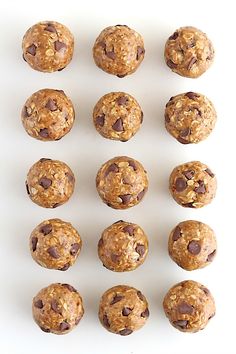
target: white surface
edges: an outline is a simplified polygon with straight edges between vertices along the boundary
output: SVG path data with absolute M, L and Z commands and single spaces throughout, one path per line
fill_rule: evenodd
M 235 353 L 235 297 L 234 293 L 235 269 L 235 175 L 235 84 L 235 35 L 233 1 L 224 1 L 219 5 L 210 1 L 164 1 L 158 5 L 153 1 L 135 2 L 119 0 L 115 1 L 27 1 L 1 2 L 0 8 L 1 77 L 0 112 L 1 195 L 0 258 L 1 266 L 0 315 L 0 353 L 5 354 L 73 353 L 86 354 L 107 354 L 206 353 Z M 19 117 L 21 108 L 25 100 L 35 91 L 45 87 L 63 89 L 72 98 L 76 111 L 76 121 L 72 131 L 58 143 L 44 143 L 33 139 L 26 135 Z M 101 164 L 110 158 L 123 154 L 139 159 L 148 171 L 150 186 L 148 194 L 140 205 L 125 211 L 113 210 L 102 203 L 97 194 L 94 181 L 96 173 Z M 218 113 L 218 121 L 215 130 L 207 140 L 195 146 L 179 145 L 165 130 L 163 123 L 163 109 L 170 96 L 189 90 L 203 92 L 214 102 Z M 22 36 L 29 26 L 39 21 L 50 19 L 66 24 L 75 36 L 75 51 L 73 61 L 64 71 L 52 74 L 44 74 L 33 70 L 21 59 L 21 44 Z M 52 271 L 39 267 L 31 258 L 28 247 L 28 239 L 31 231 L 40 221 L 53 217 L 59 217 L 72 222 L 78 229 L 83 239 L 83 248 L 77 263 L 67 272 Z M 203 332 L 191 335 L 180 333 L 171 326 L 163 314 L 162 299 L 169 287 L 184 279 L 193 279 L 201 282 L 210 288 L 215 297 L 217 308 L 217 315 Z M 77 287 L 84 299 L 85 315 L 79 326 L 68 335 L 58 336 L 42 333 L 31 318 L 31 299 L 38 291 L 52 282 L 68 282 Z M 123 79 L 118 79 L 99 70 L 93 62 L 91 51 L 95 38 L 104 27 L 119 23 L 128 24 L 144 36 L 146 52 L 145 59 L 136 73 Z M 150 240 L 150 253 L 144 265 L 131 273 L 117 274 L 103 268 L 96 254 L 97 242 L 103 229 L 119 219 L 136 222 L 144 228 Z M 186 79 L 172 73 L 165 65 L 163 59 L 163 48 L 166 38 L 177 28 L 184 25 L 193 25 L 205 31 L 213 41 L 216 51 L 216 60 L 211 69 L 197 80 Z M 96 318 L 100 295 L 108 288 L 121 283 L 132 285 L 143 291 L 149 301 L 151 316 L 143 329 L 127 337 L 116 336 L 106 331 Z M 214 263 L 205 269 L 189 273 L 179 268 L 169 258 L 167 252 L 167 238 L 170 230 L 179 222 L 188 218 L 201 220 L 214 228 L 218 238 L 218 254 Z M 144 110 L 144 122 L 141 130 L 129 143 L 114 142 L 101 138 L 92 125 L 91 112 L 96 101 L 105 93 L 117 90 L 126 91 L 137 98 Z M 67 162 L 75 173 L 77 182 L 74 194 L 68 203 L 54 210 L 43 209 L 31 202 L 25 193 L 24 180 L 29 167 L 41 157 L 55 158 Z M 175 165 L 197 159 L 207 163 L 217 175 L 219 185 L 216 199 L 212 204 L 200 210 L 188 210 L 177 205 L 169 195 L 167 182 L 169 174 Z

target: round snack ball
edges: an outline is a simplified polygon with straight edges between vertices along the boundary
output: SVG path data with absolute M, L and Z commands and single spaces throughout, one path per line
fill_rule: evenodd
M 54 283 L 43 289 L 33 298 L 32 307 L 33 318 L 38 325 L 42 331 L 57 334 L 65 334 L 71 331 L 80 321 L 83 316 L 84 312 L 82 299 L 80 295 L 76 289 L 72 286 L 68 284 Z
M 98 101 L 94 108 L 93 115 L 93 119 L 96 130 L 104 137 L 109 139 L 123 141 L 123 142 L 127 141 L 134 136 L 139 129 L 142 123 L 143 119 L 143 113 L 140 106 L 133 96 L 123 92 L 113 92 L 105 95 Z
M 213 260 L 216 254 L 216 249 L 217 247 L 215 234 L 213 230 L 207 225 L 201 222 L 192 220 L 188 220 L 178 224 L 172 231 L 169 236 L 168 249 L 170 257 L 172 258 L 174 262 L 184 269 L 189 271 L 197 269 L 202 268 L 210 264 Z
M 44 221 L 37 226 L 32 232 L 30 238 L 30 249 L 32 257 L 37 263 L 46 268 L 51 269 L 55 269 L 64 271 L 74 264 L 80 252 L 82 245 L 82 241 L 79 234 L 75 228 L 68 222 L 63 221 L 59 219 L 50 219 Z
M 124 285 L 119 285 L 111 288 L 106 291 L 103 295 L 100 301 L 99 310 L 99 318 L 102 325 L 110 332 L 124 336 L 129 335 L 136 330 L 140 329 L 146 322 L 149 316 L 148 302 L 143 294 L 138 290 L 132 287 Z
M 186 93 L 180 94 L 170 98 L 169 102 L 167 103 L 165 111 L 165 125 L 168 132 L 176 139 L 183 144 L 198 143 L 207 138 L 212 131 L 215 125 L 217 117 L 215 109 L 211 101 L 206 96 L 193 92 L 188 92 Z
M 164 299 L 163 304 L 164 309 L 166 316 L 174 327 L 183 332 L 191 332 L 193 333 L 198 331 L 204 329 L 208 322 L 215 314 L 215 304 L 214 299 L 209 290 L 203 285 L 195 281 L 189 280 L 178 283 L 169 290 Z
M 144 196 L 148 188 L 148 181 L 147 174 L 140 162 L 126 156 L 120 156 L 112 159 L 103 164 L 97 174 L 96 183 L 97 190 L 104 203 L 115 209 L 126 209 L 139 203 Z
M 165 48 L 165 53 L 164 53 L 166 64 L 170 67 L 172 71 L 182 76 L 192 78 L 196 78 L 202 75 L 211 65 L 213 61 L 214 57 L 214 50 L 211 42 L 208 38 L 205 33 L 194 27 L 189 26 L 180 28 L 173 33 L 169 38 L 166 43 Z
M 184 207 L 195 208 L 200 208 L 210 203 L 215 196 L 217 184 L 216 178 L 214 174 L 208 167 L 208 166 L 198 161 L 193 161 L 175 167 L 170 176 L 169 181 L 169 188 L 173 198 L 179 204 Z
M 130 271 L 135 269 L 144 262 L 147 255 L 148 249 L 148 241 L 147 237 L 141 227 L 136 224 L 131 223 L 120 220 L 114 223 L 103 231 L 102 235 L 98 243 L 98 254 L 100 259 L 105 267 L 113 271 L 119 272 Z
M 54 21 L 46 21 L 42 22 L 39 22 L 28 29 L 23 38 L 22 46 L 23 54 L 23 59 L 34 69 L 43 72 L 54 72 L 63 70 L 70 62 L 73 56 L 74 44 L 74 39 L 72 34 L 66 26 Z
M 42 158 L 31 167 L 27 175 L 26 184 L 26 189 L 29 196 L 32 201 L 37 204 L 43 207 L 48 208 L 55 208 L 65 203 L 71 196 L 74 190 L 75 180 L 74 175 L 69 166 L 62 162 L 57 160 L 53 160 L 46 158 Z
M 71 101 L 62 90 L 43 89 L 34 93 L 29 97 L 24 106 L 21 113 L 21 117 L 23 125 L 26 131 L 31 137 L 44 141 L 54 141 L 60 139 L 70 131 L 74 123 L 75 115 L 73 105 Z
M 95 42 L 93 49 L 93 54 L 94 60 L 97 66 L 107 73 L 115 75 L 121 78 L 127 75 L 131 74 L 136 71 L 138 67 L 141 63 L 144 57 L 145 52 L 143 39 L 140 34 L 132 29 L 125 25 L 117 25 L 105 28 L 99 35 Z

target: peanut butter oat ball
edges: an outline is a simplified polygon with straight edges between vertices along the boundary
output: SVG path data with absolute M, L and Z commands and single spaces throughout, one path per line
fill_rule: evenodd
M 209 290 L 203 285 L 197 282 L 191 280 L 187 280 L 179 283 L 174 286 L 169 290 L 164 299 L 163 304 L 164 309 L 166 316 L 174 327 L 183 332 L 190 332 L 194 333 L 205 328 L 210 319 L 215 315 L 215 306 L 214 299 Z
M 141 35 L 132 29 L 125 25 L 118 25 L 105 28 L 100 34 L 96 40 L 93 49 L 93 54 L 94 60 L 97 66 L 107 73 L 115 75 L 121 78 L 127 75 L 131 74 L 136 71 L 138 67 L 141 63 L 144 57 L 145 52 L 143 39 L 142 39 Z
M 180 94 L 170 98 L 169 102 L 166 104 L 165 115 L 165 125 L 168 132 L 176 139 L 183 144 L 198 143 L 207 138 L 214 128 L 217 118 L 215 109 L 211 101 L 206 96 L 193 92 L 189 92 Z
M 172 230 L 169 237 L 168 248 L 169 254 L 173 261 L 177 264 L 184 269 L 189 271 L 197 269 L 202 268 L 210 264 L 213 260 L 216 254 L 217 247 L 215 234 L 213 230 L 207 225 L 199 221 L 188 220 L 180 223 Z
M 127 209 L 137 204 L 141 201 L 148 189 L 148 181 L 147 174 L 140 162 L 126 156 L 119 156 L 121 157 L 116 157 L 104 163 L 97 174 L 96 183 L 97 190 L 104 203 L 115 209 Z
M 132 287 L 124 285 L 119 285 L 111 288 L 104 293 L 100 301 L 99 310 L 99 318 L 102 325 L 109 331 L 113 333 L 123 335 L 121 336 L 126 336 L 139 329 L 145 324 L 149 316 L 148 302 L 143 294 L 138 290 Z
M 37 226 L 32 232 L 30 238 L 30 249 L 32 257 L 37 263 L 43 267 L 50 269 L 55 269 L 59 270 L 64 271 L 74 264 L 80 252 L 82 245 L 82 241 L 79 234 L 75 228 L 68 222 L 63 221 L 59 219 L 50 219 L 44 221 Z
M 166 43 L 165 48 L 165 53 L 164 53 L 166 64 L 170 67 L 172 71 L 182 76 L 192 78 L 196 78 L 202 75 L 211 65 L 213 61 L 214 57 L 214 50 L 211 42 L 208 38 L 205 33 L 194 27 L 189 26 L 180 28 L 173 33 L 169 38 Z
M 32 307 L 33 318 L 38 325 L 42 331 L 49 333 L 60 334 L 65 334 L 71 331 L 80 321 L 83 316 L 84 312 L 82 299 L 80 295 L 76 289 L 72 286 L 68 284 L 54 283 L 43 289 L 33 298 Z
M 217 184 L 216 178 L 214 174 L 208 167 L 208 166 L 198 161 L 193 161 L 177 166 L 172 172 L 169 179 L 169 189 L 175 201 L 179 204 L 184 207 L 195 208 L 200 208 L 210 203 L 215 196 Z
M 114 223 L 103 231 L 102 235 L 98 243 L 98 254 L 100 259 L 105 267 L 113 271 L 119 272 L 130 271 L 135 269 L 144 262 L 147 255 L 148 249 L 148 240 L 146 235 L 139 225 L 131 223 L 120 220 Z
M 140 106 L 133 96 L 123 92 L 113 92 L 105 95 L 98 101 L 94 108 L 93 115 L 93 119 L 96 130 L 104 137 L 109 139 L 122 141 L 123 142 L 127 141 L 134 136 L 139 129 L 142 123 L 143 119 L 143 113 Z
M 21 117 L 23 125 L 26 131 L 31 137 L 44 141 L 52 141 L 59 140 L 70 131 L 74 123 L 75 115 L 73 105 L 71 101 L 62 90 L 43 89 L 34 93 L 29 97 L 24 106 L 21 113 Z
M 22 46 L 23 54 L 23 59 L 34 69 L 43 72 L 54 72 L 63 70 L 70 62 L 72 58 L 74 49 L 74 39 L 72 34 L 66 26 L 54 21 L 46 21 L 42 22 L 39 22 L 28 29 L 23 38 Z
M 71 196 L 74 190 L 75 180 L 74 175 L 68 165 L 61 161 L 42 158 L 31 167 L 27 175 L 26 184 L 26 189 L 29 196 L 32 201 L 37 204 L 43 207 L 48 208 L 55 208 L 65 203 Z

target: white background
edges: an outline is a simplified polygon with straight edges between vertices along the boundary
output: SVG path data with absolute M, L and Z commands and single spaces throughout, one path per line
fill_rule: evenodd
M 73 353 L 84 354 L 115 354 L 226 353 L 235 353 L 235 249 L 235 132 L 236 128 L 235 105 L 235 42 L 236 34 L 233 1 L 167 1 L 161 3 L 149 1 L 136 2 L 119 0 L 101 1 L 22 1 L 1 1 L 0 17 L 1 79 L 0 108 L 1 178 L 0 275 L 0 353 L 5 354 Z M 72 130 L 62 141 L 47 143 L 34 140 L 25 133 L 20 120 L 20 110 L 26 99 L 35 91 L 42 88 L 63 89 L 71 98 L 75 105 L 76 121 Z M 113 210 L 102 203 L 97 194 L 94 181 L 97 171 L 102 163 L 117 155 L 127 155 L 139 160 L 148 171 L 150 186 L 148 194 L 140 205 L 125 211 Z M 195 146 L 178 144 L 164 129 L 163 114 L 165 104 L 171 96 L 186 91 L 196 91 L 207 95 L 215 104 L 218 114 L 218 120 L 215 130 L 207 140 Z M 21 42 L 25 31 L 32 25 L 41 20 L 55 20 L 67 25 L 75 36 L 75 52 L 71 64 L 62 72 L 47 74 L 34 71 L 21 58 Z M 71 222 L 79 231 L 83 240 L 83 249 L 75 265 L 66 272 L 47 270 L 37 265 L 31 258 L 28 246 L 29 235 L 34 227 L 43 219 L 58 217 Z M 195 334 L 180 333 L 170 325 L 162 310 L 162 298 L 172 285 L 184 279 L 194 279 L 207 285 L 214 295 L 218 313 L 205 330 Z M 66 282 L 75 286 L 84 298 L 85 314 L 79 326 L 68 335 L 58 336 L 41 332 L 31 318 L 31 299 L 40 289 L 53 282 Z M 135 74 L 122 79 L 107 74 L 97 68 L 93 61 L 91 51 L 95 38 L 104 27 L 119 24 L 126 24 L 140 32 L 144 37 L 146 53 L 143 63 Z M 106 270 L 101 264 L 97 256 L 97 242 L 103 229 L 118 219 L 122 219 L 140 224 L 147 233 L 150 243 L 150 251 L 145 264 L 133 272 L 121 274 Z M 194 80 L 181 77 L 171 72 L 163 61 L 163 49 L 166 39 L 177 27 L 192 25 L 204 30 L 212 40 L 216 50 L 215 64 L 201 77 Z M 127 337 L 110 334 L 99 323 L 97 313 L 100 296 L 108 288 L 118 284 L 129 284 L 143 291 L 150 303 L 150 317 L 146 325 L 139 331 Z M 185 272 L 169 259 L 167 251 L 167 240 L 170 230 L 179 222 L 187 219 L 196 219 L 208 223 L 216 232 L 218 240 L 218 255 L 212 265 L 199 271 Z M 126 144 L 103 139 L 94 129 L 91 116 L 94 105 L 103 94 L 117 90 L 126 91 L 136 97 L 144 110 L 144 123 L 139 133 Z M 44 209 L 32 203 L 27 196 L 24 185 L 26 174 L 31 165 L 42 157 L 47 157 L 64 161 L 70 165 L 76 176 L 76 189 L 69 202 L 55 210 Z M 209 165 L 218 177 L 218 189 L 216 197 L 212 204 L 199 210 L 181 208 L 171 198 L 168 191 L 168 177 L 174 166 L 192 160 L 199 160 Z

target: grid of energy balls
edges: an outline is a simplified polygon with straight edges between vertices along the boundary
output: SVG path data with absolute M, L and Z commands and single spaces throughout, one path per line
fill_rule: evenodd
M 42 141 L 56 141 L 62 139 L 72 129 L 75 118 L 73 103 L 63 90 L 44 88 L 34 93 L 26 100 L 21 112 L 22 123 L 28 135 Z M 103 202 L 113 209 L 127 209 L 140 203 L 149 189 L 147 172 L 141 163 L 129 156 L 117 156 L 103 163 L 96 176 L 97 191 Z M 44 21 L 34 25 L 27 30 L 22 41 L 23 59 L 35 70 L 49 73 L 63 70 L 72 60 L 74 48 L 74 37 L 67 27 L 55 21 Z M 170 98 L 166 105 L 164 118 L 167 131 L 181 144 L 196 144 L 207 138 L 214 128 L 217 116 L 213 103 L 203 94 L 195 92 L 184 92 Z M 82 242 L 79 232 L 68 222 L 56 218 L 43 221 L 31 232 L 29 243 L 30 251 L 34 261 L 44 268 L 65 271 L 74 264 L 80 253 Z M 117 25 L 105 28 L 96 39 L 93 48 L 93 56 L 96 65 L 105 72 L 122 78 L 135 72 L 143 61 L 145 54 L 144 41 L 139 33 L 125 25 Z M 138 224 L 120 220 L 105 228 L 98 242 L 98 256 L 104 267 L 111 271 L 118 272 L 132 271 L 143 264 L 148 252 L 148 238 L 144 230 Z M 33 318 L 42 331 L 58 334 L 65 334 L 77 326 L 84 314 L 83 302 L 79 292 L 70 284 L 54 283 L 44 288 L 33 298 L 32 307 Z M 183 332 L 196 332 L 203 329 L 215 313 L 214 299 L 207 287 L 195 281 L 187 280 L 174 285 L 167 293 L 163 301 L 163 309 L 171 324 L 177 329 Z M 149 317 L 148 301 L 141 291 L 127 285 L 117 285 L 107 290 L 101 297 L 98 313 L 101 324 L 110 332 L 124 336 L 129 335 L 143 326 Z M 132 138 L 139 130 L 143 121 L 143 112 L 141 106 L 133 96 L 125 92 L 110 92 L 101 97 L 95 105 L 92 118 L 97 132 L 104 138 L 125 142 Z M 177 30 L 167 39 L 164 51 L 165 62 L 173 72 L 188 78 L 196 78 L 203 74 L 212 64 L 214 57 L 214 49 L 206 34 L 194 27 L 182 27 Z M 184 220 L 174 227 L 169 236 L 168 251 L 171 258 L 177 265 L 187 271 L 199 269 L 211 264 L 216 254 L 217 247 L 215 234 L 211 227 L 199 221 L 193 220 Z M 48 158 L 42 158 L 29 169 L 26 179 L 26 188 L 29 198 L 38 205 L 45 208 L 56 208 L 68 201 L 74 191 L 75 181 L 74 173 L 66 163 Z M 179 205 L 189 208 L 200 208 L 210 203 L 215 196 L 217 184 L 215 175 L 207 165 L 199 161 L 191 161 L 175 167 L 169 177 L 169 189 L 173 198 Z

